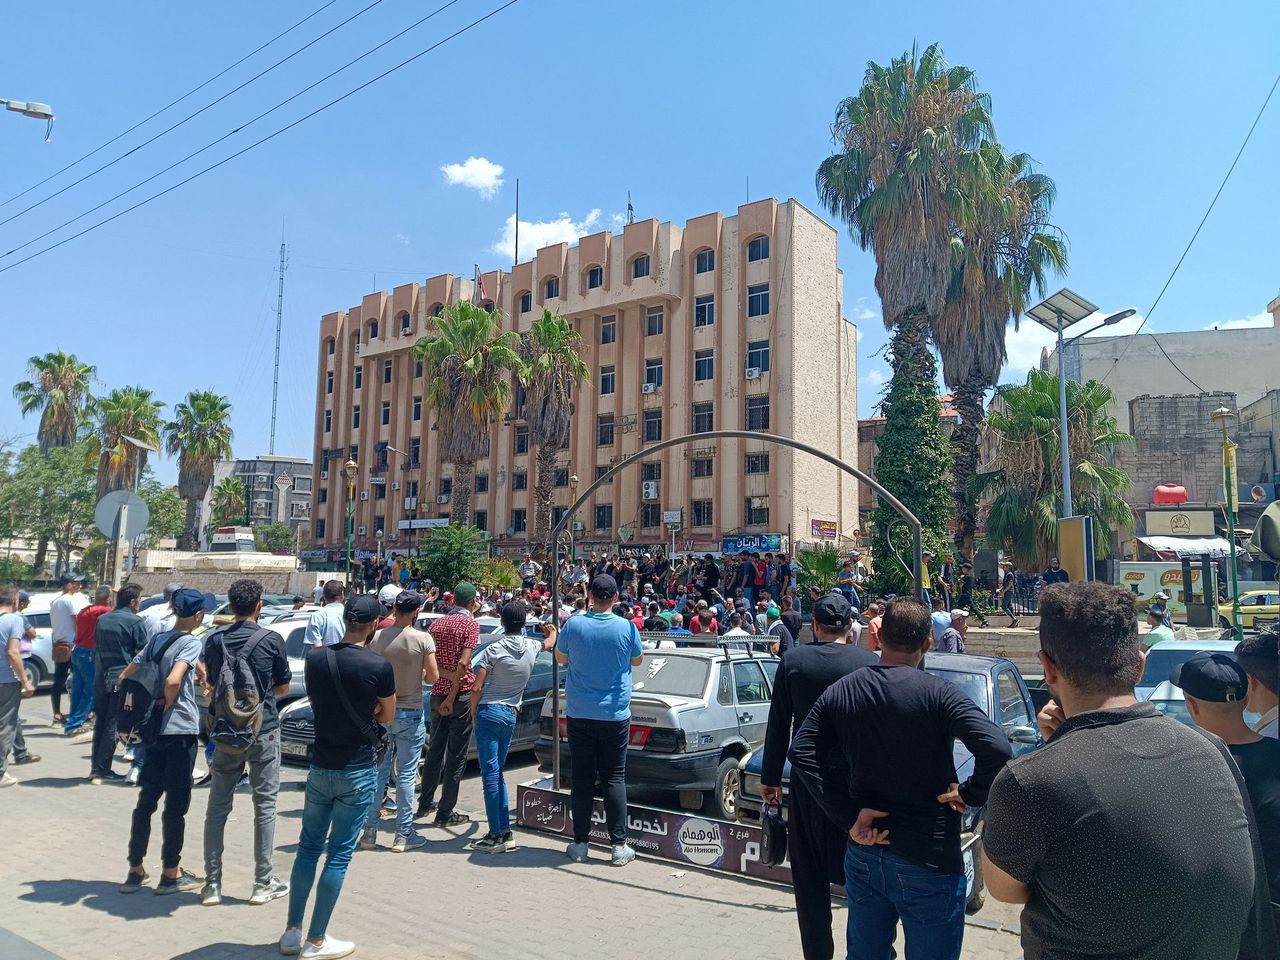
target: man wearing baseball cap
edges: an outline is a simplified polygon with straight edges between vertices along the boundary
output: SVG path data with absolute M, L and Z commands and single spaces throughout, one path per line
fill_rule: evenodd
M 632 668 L 642 662 L 642 642 L 635 625 L 612 613 L 619 589 L 614 577 L 604 574 L 594 577 L 589 588 L 590 612 L 567 621 L 554 649 L 557 662 L 568 667 L 565 689 L 565 705 L 571 768 L 571 810 L 574 836 L 565 853 L 576 862 L 587 861 L 596 782 L 603 785 L 606 825 L 612 844 L 612 865 L 621 867 L 635 858 L 635 852 L 626 842 L 626 799 L 625 764 L 630 731 Z
M 1248 688 L 1248 675 L 1233 656 L 1224 652 L 1199 651 L 1173 671 L 1172 682 L 1183 690 L 1187 707 L 1196 725 L 1220 738 L 1227 746 L 1245 780 L 1257 824 L 1277 925 L 1280 929 L 1280 740 L 1262 736 L 1247 725 L 1244 718 Z

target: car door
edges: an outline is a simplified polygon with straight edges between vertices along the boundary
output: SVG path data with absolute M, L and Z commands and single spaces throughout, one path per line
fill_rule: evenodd
M 1276 599 L 1275 595 L 1262 592 L 1250 592 L 1242 595 L 1240 601 L 1240 608 L 1242 625 L 1246 627 L 1253 626 L 1255 617 L 1271 618 L 1277 614 L 1274 606 Z
M 740 736 L 754 746 L 763 742 L 767 725 L 770 695 L 768 682 L 760 663 L 752 659 L 732 661 L 731 665 L 734 689 L 734 700 L 737 713 L 737 723 Z
M 539 735 L 539 721 L 546 694 L 551 688 L 552 656 L 551 651 L 541 651 L 537 655 L 533 669 L 524 691 L 521 708 L 517 718 L 512 738 L 512 748 L 533 746 Z
M 998 670 L 994 682 L 996 718 L 1009 741 L 1015 757 L 1036 749 L 1041 743 L 1037 725 L 1031 711 L 1030 701 L 1023 685 L 1011 667 Z

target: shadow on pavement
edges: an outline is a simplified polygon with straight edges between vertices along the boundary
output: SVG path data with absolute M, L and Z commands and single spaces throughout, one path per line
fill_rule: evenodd
M 87 782 L 87 778 L 83 776 L 75 776 L 71 777 L 52 777 L 20 778 L 21 787 L 64 788 L 83 785 Z
M 277 949 L 275 944 L 231 942 L 222 942 L 205 945 L 184 953 L 173 955 L 172 960 L 225 960 L 230 956 L 260 957 L 269 949 L 271 954 L 277 954 Z
M 74 906 L 82 906 L 101 911 L 125 919 L 144 919 L 171 915 L 180 907 L 186 905 L 198 905 L 199 901 L 194 895 L 185 893 L 161 897 L 154 894 L 154 884 L 159 880 L 154 874 L 148 888 L 132 894 L 121 894 L 118 890 L 119 881 L 68 879 L 27 881 L 31 892 L 19 896 L 18 900 Z M 119 878 L 124 879 L 124 867 Z

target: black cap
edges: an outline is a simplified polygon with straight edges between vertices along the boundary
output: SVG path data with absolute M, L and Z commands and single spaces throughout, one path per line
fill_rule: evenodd
M 344 618 L 354 623 L 361 624 L 375 622 L 384 615 L 383 607 L 374 594 L 360 594 L 348 598 L 344 603 Z
M 71 583 L 79 583 L 84 582 L 85 578 L 83 574 L 74 571 L 70 571 L 63 574 L 59 579 L 60 585 L 64 586 Z
M 395 610 L 402 612 L 409 612 L 419 609 L 425 602 L 425 598 L 420 592 L 409 590 L 403 590 L 396 598 L 393 604 Z
M 1221 703 L 1244 701 L 1247 690 L 1247 674 L 1234 658 L 1226 652 L 1199 651 L 1174 669 L 1170 678 L 1173 684 L 1183 689 L 1185 693 L 1200 700 Z
M 618 595 L 618 588 L 616 580 L 612 576 L 605 574 L 601 574 L 594 578 L 590 585 L 590 593 L 594 596 L 604 599 Z
M 850 621 L 850 604 L 842 594 L 836 593 L 829 593 L 820 598 L 814 605 L 812 615 L 814 622 L 833 629 L 840 628 L 847 628 Z

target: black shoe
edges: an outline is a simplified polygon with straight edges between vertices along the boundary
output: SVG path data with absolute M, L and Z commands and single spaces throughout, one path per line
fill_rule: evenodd
M 438 827 L 449 827 L 471 822 L 471 818 L 467 815 L 454 811 L 449 814 L 445 817 L 438 817 L 433 821 L 433 826 Z
M 15 758 L 10 762 L 14 765 L 23 765 L 40 762 L 41 758 L 39 755 L 32 754 L 28 754 L 21 758 Z
M 418 805 L 414 815 L 415 819 L 420 819 L 425 817 L 436 809 L 438 805 L 434 802 L 428 802 L 430 803 Z
M 93 774 L 89 778 L 90 783 L 96 785 L 100 785 L 108 783 L 113 784 L 123 783 L 126 779 L 126 777 L 113 771 L 108 771 L 103 773 Z
M 118 892 L 124 894 L 128 894 L 136 892 L 143 887 L 148 879 L 148 875 L 145 871 L 139 872 L 130 871 L 127 875 L 126 879 L 118 888 Z

